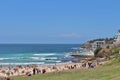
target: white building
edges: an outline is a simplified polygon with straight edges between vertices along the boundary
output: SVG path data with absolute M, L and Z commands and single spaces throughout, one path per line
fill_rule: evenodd
M 97 48 L 103 47 L 105 43 L 105 41 L 95 41 L 92 46 L 92 49 L 95 50 Z
M 120 30 L 118 30 L 118 33 L 115 39 L 115 43 L 113 44 L 117 45 L 120 44 Z

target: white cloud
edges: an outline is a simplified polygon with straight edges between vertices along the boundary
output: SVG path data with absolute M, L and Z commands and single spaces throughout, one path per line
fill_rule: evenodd
M 74 33 L 71 33 L 67 34 L 61 34 L 60 37 L 73 38 L 77 38 L 82 37 L 78 34 Z

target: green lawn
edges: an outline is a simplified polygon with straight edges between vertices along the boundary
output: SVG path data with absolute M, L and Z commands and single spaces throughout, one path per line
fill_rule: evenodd
M 66 72 L 53 73 L 45 74 L 37 75 L 29 77 L 24 76 L 12 77 L 13 80 L 112 80 L 112 79 L 120 76 L 120 64 L 119 62 L 120 60 L 116 59 L 118 60 L 115 60 L 111 62 L 106 64 L 107 65 L 100 66 L 94 69 L 90 69 L 76 70 L 64 71 Z

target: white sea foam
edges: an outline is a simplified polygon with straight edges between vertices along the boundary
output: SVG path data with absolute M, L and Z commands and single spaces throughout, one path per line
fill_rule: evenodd
M 69 52 L 71 53 L 66 53 L 65 57 L 72 57 L 69 55 L 73 52 Z
M 14 58 L 0 58 L 0 60 L 3 60 L 12 59 Z
M 46 56 L 57 55 L 54 53 L 47 53 L 43 54 L 39 53 L 41 54 L 32 54 L 35 56 Z
M 56 57 L 47 57 L 45 58 L 41 57 L 43 58 L 37 57 L 30 57 L 31 59 L 36 60 L 55 60 L 59 58 Z
M 57 61 L 55 62 L 60 63 L 62 61 Z
M 41 59 L 38 57 L 29 57 L 32 59 L 37 60 Z
M 45 60 L 46 58 L 34 57 L 30 57 L 31 59 L 36 60 Z

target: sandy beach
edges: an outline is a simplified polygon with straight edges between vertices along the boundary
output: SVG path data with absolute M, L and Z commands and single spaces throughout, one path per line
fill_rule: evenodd
M 50 73 L 57 72 L 61 72 L 67 70 L 75 69 L 90 68 L 88 67 L 93 66 L 93 68 L 97 66 L 97 63 L 95 62 L 89 62 L 85 63 L 87 62 L 81 63 L 83 62 L 80 62 L 76 63 L 67 63 L 52 65 L 42 65 L 40 66 L 36 65 L 32 65 L 28 66 L 30 65 L 22 66 L 22 65 L 11 67 L 12 66 L 0 68 L 0 77 L 4 77 L 15 76 L 23 75 L 24 76 L 30 76 L 40 74 Z

